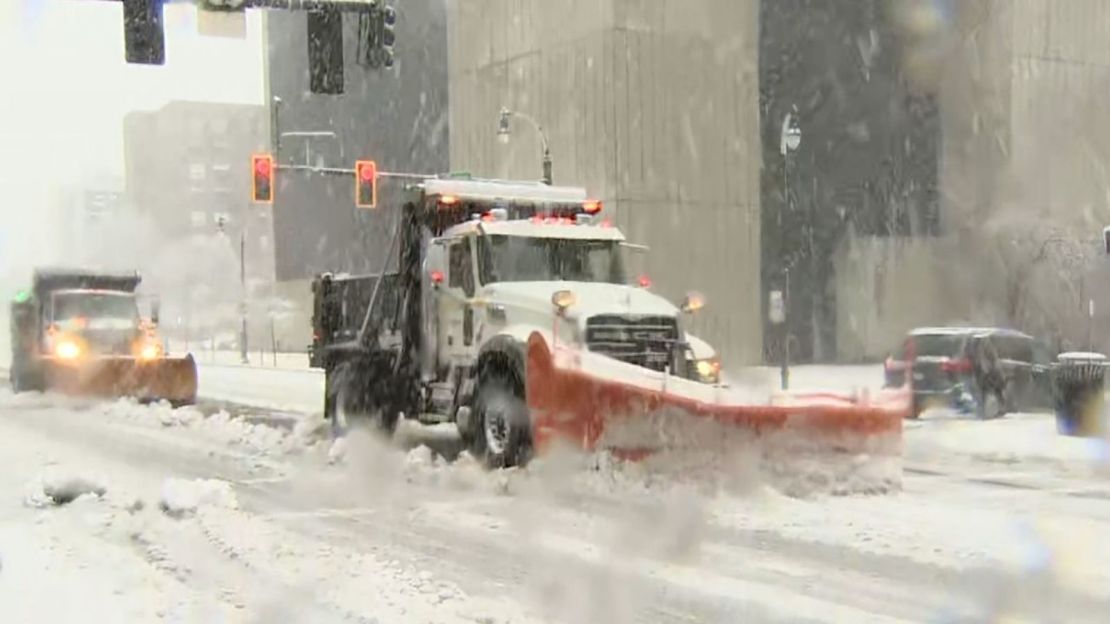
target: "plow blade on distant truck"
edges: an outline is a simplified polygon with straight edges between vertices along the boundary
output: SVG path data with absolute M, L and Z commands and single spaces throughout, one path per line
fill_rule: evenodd
M 900 391 L 884 392 L 873 397 L 826 394 L 778 395 L 762 402 L 733 389 L 703 384 L 625 364 L 584 351 L 558 347 L 553 351 L 542 334 L 532 334 L 527 345 L 527 395 L 536 450 L 541 453 L 562 442 L 587 451 L 608 452 L 625 459 L 663 462 L 682 471 L 708 461 L 717 466 L 744 465 L 744 479 L 762 478 L 788 493 L 825 492 L 829 493 L 884 492 L 901 488 L 902 419 L 910 409 L 910 395 Z
M 174 405 L 188 405 L 196 402 L 198 381 L 197 371 L 192 354 L 177 358 L 162 358 L 151 360 L 123 357 L 103 357 L 77 363 L 48 360 L 43 362 L 45 389 L 76 396 L 106 398 L 131 397 L 141 401 L 167 401 Z

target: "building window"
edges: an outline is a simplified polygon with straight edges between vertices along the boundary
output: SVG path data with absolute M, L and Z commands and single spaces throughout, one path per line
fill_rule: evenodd
M 199 191 L 204 189 L 204 182 L 206 175 L 206 169 L 204 163 L 191 163 L 189 166 L 189 186 L 192 191 Z
M 228 164 L 213 164 L 211 168 L 212 178 L 212 190 L 219 192 L 230 192 L 232 189 L 232 183 L 231 166 Z

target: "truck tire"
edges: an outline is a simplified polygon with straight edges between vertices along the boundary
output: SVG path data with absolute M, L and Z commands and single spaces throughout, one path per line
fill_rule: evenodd
M 498 469 L 525 465 L 530 458 L 532 447 L 530 420 L 520 383 L 505 371 L 492 371 L 481 379 L 476 404 L 478 427 L 471 444 L 471 452 L 491 469 Z
M 11 387 L 13 393 L 22 393 L 36 391 L 42 391 L 44 388 L 44 383 L 40 373 L 33 371 L 26 370 L 26 368 L 19 366 L 13 366 L 9 372 L 9 379 Z
M 369 425 L 372 429 L 388 438 L 392 437 L 398 421 L 399 412 L 391 402 L 375 402 L 371 393 L 368 378 L 360 374 L 358 368 L 352 364 L 344 363 L 327 372 L 325 382 L 325 418 L 328 420 L 333 437 L 343 437 L 354 426 Z

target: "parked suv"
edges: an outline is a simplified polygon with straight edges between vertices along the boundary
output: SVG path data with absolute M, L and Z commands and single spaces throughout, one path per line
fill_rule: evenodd
M 995 328 L 941 328 L 918 328 L 910 332 L 899 349 L 885 361 L 885 382 L 888 387 L 899 387 L 908 382 L 912 384 L 914 397 L 913 416 L 917 416 L 927 408 L 941 406 L 975 414 L 981 418 L 995 418 L 1014 411 L 1045 409 L 1052 406 L 1050 370 L 1052 355 L 1048 349 L 1032 337 L 1017 331 Z

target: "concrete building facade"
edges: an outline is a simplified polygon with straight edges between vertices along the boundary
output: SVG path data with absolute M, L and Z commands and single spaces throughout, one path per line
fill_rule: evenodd
M 263 106 L 175 100 L 156 110 L 131 112 L 124 118 L 125 187 L 132 210 L 117 217 L 96 241 L 99 247 L 92 257 L 143 272 L 143 289 L 160 294 L 163 304 L 163 331 L 174 349 L 237 348 L 241 305 L 246 304 L 250 345 L 271 345 L 268 316 L 273 306 L 274 256 L 272 207 L 251 201 L 251 153 L 266 152 L 269 140 L 268 116 Z
M 502 0 L 485 2 L 450 2 L 451 168 L 485 176 L 539 179 L 541 150 L 538 134 L 522 120 L 514 120 L 510 144 L 500 145 L 495 134 L 501 106 L 535 117 L 549 135 L 556 184 L 582 185 L 606 203 L 606 212 L 632 241 L 652 247 L 644 268 L 662 294 L 677 302 L 689 289 L 705 293 L 710 305 L 693 321 L 693 330 L 717 345 L 731 362 L 758 362 L 762 352 L 759 207 L 761 158 L 757 58 L 759 5 L 753 0 L 708 0 L 700 3 L 623 0 Z
M 1053 2 L 1049 0 L 975 0 L 959 3 L 959 26 L 944 64 L 942 109 L 945 144 L 941 162 L 944 212 L 957 256 L 965 259 L 962 270 L 950 282 L 973 316 L 1001 319 L 1071 347 L 1110 349 L 1110 332 L 1097 331 L 1110 323 L 1110 298 L 1100 230 L 1110 222 L 1110 183 L 1106 163 L 1110 161 L 1110 124 L 1102 110 L 1105 91 L 1110 84 L 1110 54 L 1103 43 L 1110 34 L 1110 4 L 1096 0 Z M 1089 319 L 1090 301 L 1094 301 L 1094 316 Z
M 1110 125 L 1099 113 L 1110 57 L 1102 43 L 1110 30 L 1110 5 L 1100 0 L 937 0 L 822 2 L 799 0 L 595 1 L 492 0 L 449 3 L 452 166 L 482 175 L 537 178 L 541 169 L 539 136 L 525 123 L 515 122 L 511 144 L 500 145 L 494 131 L 501 106 L 529 114 L 542 124 L 550 139 L 556 183 L 582 184 L 607 202 L 608 209 L 631 239 L 654 248 L 646 264 L 659 290 L 677 300 L 685 289 L 703 290 L 711 303 L 695 328 L 738 364 L 774 360 L 781 354 L 781 336 L 765 315 L 767 292 L 784 288 L 784 268 L 790 268 L 790 330 L 796 359 L 879 359 L 913 325 L 969 322 L 1015 326 L 1045 335 L 1075 332 L 1091 298 L 1102 311 L 1093 240 L 1110 219 Z M 793 107 L 801 117 L 802 145 L 787 171 L 779 151 L 780 122 Z
M 250 155 L 266 150 L 269 134 L 266 110 L 259 106 L 202 102 L 174 101 L 157 110 L 131 112 L 124 119 L 124 153 L 126 193 L 137 214 L 155 228 L 161 240 L 171 241 L 195 235 L 208 236 L 221 233 L 236 241 L 245 231 L 248 277 L 272 283 L 274 272 L 274 253 L 272 220 L 269 206 L 254 204 L 251 199 Z

